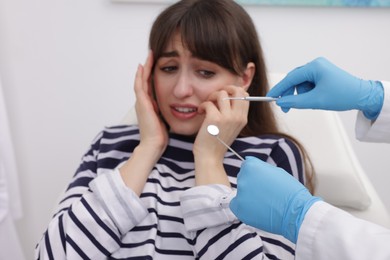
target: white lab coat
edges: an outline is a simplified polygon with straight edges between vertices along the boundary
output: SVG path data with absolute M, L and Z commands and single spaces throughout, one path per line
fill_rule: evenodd
M 301 226 L 296 247 L 296 260 L 319 260 L 340 259 L 347 260 L 351 259 L 356 260 L 365 260 L 369 259 L 382 260 L 390 260 L 390 230 L 380 226 L 355 217 L 346 212 L 331 205 L 325 202 L 317 202 L 309 209 Z M 390 82 L 382 82 L 384 87 L 384 103 L 379 117 L 373 122 L 368 120 L 359 112 L 356 124 L 356 138 L 363 141 L 378 142 L 385 142 L 390 143 Z

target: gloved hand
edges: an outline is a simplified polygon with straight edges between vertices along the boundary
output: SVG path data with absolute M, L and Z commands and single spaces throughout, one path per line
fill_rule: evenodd
M 239 220 L 249 225 L 265 231 L 281 235 L 290 240 L 291 242 L 296 243 L 300 227 L 307 211 L 314 203 L 321 199 L 311 195 L 304 185 L 281 168 L 273 166 L 254 157 L 248 156 L 245 159 L 238 175 L 237 184 L 237 196 L 231 200 L 230 208 Z
M 383 103 L 384 93 L 382 84 L 378 81 L 363 80 L 355 77 L 339 68 L 324 58 L 318 58 L 303 66 L 299 67 L 288 73 L 286 77 L 272 88 L 267 95 L 271 97 L 282 97 L 275 103 L 281 107 L 284 112 L 288 112 L 290 108 L 305 108 L 341 111 L 356 109 L 362 111 L 368 119 L 375 119 L 380 113 Z M 294 96 L 294 90 L 299 94 Z

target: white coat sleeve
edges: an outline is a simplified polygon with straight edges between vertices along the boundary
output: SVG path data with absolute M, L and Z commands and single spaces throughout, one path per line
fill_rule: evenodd
M 390 143 L 390 82 L 386 82 L 382 81 L 382 83 L 384 90 L 384 100 L 382 109 L 378 117 L 375 121 L 371 121 L 364 116 L 362 112 L 358 113 L 355 127 L 356 137 L 359 141 L 376 142 L 383 142 Z
M 302 224 L 300 230 L 296 247 L 296 260 L 310 260 L 314 259 L 319 260 L 340 259 L 367 260 L 365 259 L 386 260 L 390 259 L 390 230 L 380 226 L 355 217 L 346 212 L 328 204 L 325 202 L 321 201 L 315 203 L 308 211 Z

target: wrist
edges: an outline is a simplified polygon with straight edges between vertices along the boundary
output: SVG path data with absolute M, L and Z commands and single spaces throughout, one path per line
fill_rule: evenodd
M 143 156 L 146 161 L 150 161 L 156 163 L 160 158 L 161 157 L 165 150 L 166 146 L 159 145 L 155 145 L 152 143 L 149 144 L 145 142 L 140 142 L 140 144 L 135 148 L 134 153 L 137 153 L 138 155 Z
M 230 187 L 230 183 L 229 181 L 223 165 L 223 160 L 219 160 L 211 157 L 203 156 L 200 158 L 195 155 L 195 181 L 197 186 L 203 185 L 218 184 L 222 184 Z
M 365 105 L 363 109 L 361 110 L 366 118 L 370 120 L 375 120 L 379 115 L 381 111 L 383 105 L 384 97 L 384 90 L 381 82 L 379 81 L 366 81 L 369 86 L 370 91 L 366 98 Z
M 286 211 L 287 214 L 283 217 L 282 229 L 284 233 L 283 236 L 292 242 L 296 243 L 301 225 L 304 219 L 307 212 L 314 203 L 321 200 L 321 198 L 312 195 L 305 189 L 296 193 L 294 197 L 290 201 L 288 209 Z
M 158 156 L 159 152 L 155 150 L 147 149 L 145 147 L 138 145 L 134 150 L 131 156 L 119 169 L 120 174 L 126 186 L 133 190 L 139 197 L 143 189 L 148 177 L 154 166 L 157 162 L 160 157 Z

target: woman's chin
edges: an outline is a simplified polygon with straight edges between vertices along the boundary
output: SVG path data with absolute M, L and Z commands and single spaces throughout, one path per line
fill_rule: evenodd
M 170 126 L 170 132 L 176 134 L 190 136 L 195 136 L 200 128 L 192 126 L 187 126 L 184 124 L 180 124 L 182 125 L 178 125 Z

